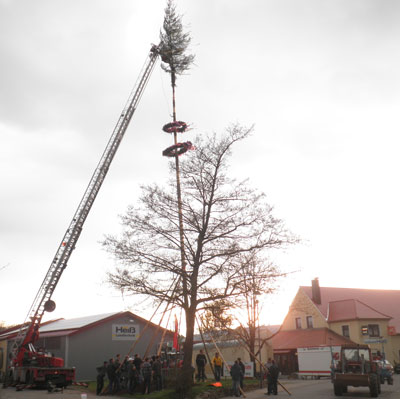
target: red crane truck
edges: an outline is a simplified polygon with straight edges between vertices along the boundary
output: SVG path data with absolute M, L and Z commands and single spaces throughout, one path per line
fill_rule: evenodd
M 19 389 L 29 386 L 65 387 L 73 383 L 75 379 L 75 368 L 64 367 L 64 360 L 36 350 L 34 345 L 39 337 L 39 329 L 42 318 L 45 311 L 52 312 L 55 308 L 55 303 L 50 299 L 53 293 L 79 238 L 83 226 L 107 173 L 111 163 L 128 126 L 132 116 L 136 109 L 160 53 L 159 46 L 153 45 L 147 58 L 137 81 L 120 116 L 104 151 L 73 217 L 60 244 L 51 264 L 25 320 L 18 332 L 13 344 L 10 355 L 10 372 L 6 384 L 14 383 Z

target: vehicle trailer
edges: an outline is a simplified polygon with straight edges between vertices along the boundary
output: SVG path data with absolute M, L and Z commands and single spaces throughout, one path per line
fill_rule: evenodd
M 347 392 L 348 386 L 359 387 L 368 387 L 370 392 L 370 397 L 377 397 L 381 390 L 380 380 L 376 363 L 372 361 L 372 357 L 369 345 L 347 344 L 342 346 L 340 353 L 339 360 L 334 369 L 332 375 L 332 381 L 334 389 L 334 394 L 337 396 L 342 396 L 342 394 Z
M 331 377 L 332 369 L 332 365 L 337 357 L 339 356 L 340 346 L 323 346 L 319 347 L 313 347 L 297 348 L 299 369 L 298 376 L 302 378 L 313 377 L 311 378 Z

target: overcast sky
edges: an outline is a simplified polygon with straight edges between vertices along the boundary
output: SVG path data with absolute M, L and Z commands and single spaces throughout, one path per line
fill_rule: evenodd
M 280 284 L 279 293 L 265 301 L 262 324 L 281 323 L 300 284 L 310 286 L 312 278 L 319 277 L 321 286 L 386 289 L 398 289 L 400 201 L 399 185 L 400 25 L 400 2 L 381 0 L 272 0 L 181 0 L 176 2 L 192 34 L 196 65 L 187 76 L 179 78 L 177 92 L 178 119 L 188 122 L 194 129 L 185 134 L 188 140 L 201 133 L 222 132 L 232 122 L 254 127 L 254 135 L 235 149 L 230 173 L 266 193 L 277 214 L 304 242 L 276 258 L 282 270 L 297 271 Z M 165 0 L 72 1 L 60 0 L 0 0 L 0 322 L 17 323 L 23 322 L 142 67 L 152 43 L 157 43 L 165 5 Z M 114 268 L 114 260 L 99 246 L 104 234 L 120 232 L 118 216 L 139 198 L 141 184 L 167 181 L 167 162 L 160 152 L 171 144 L 171 137 L 160 130 L 171 118 L 169 77 L 157 66 L 85 225 L 81 238 L 53 296 L 58 309 L 44 318 L 68 318 L 129 309 L 139 313 L 141 307 L 130 298 L 124 298 L 105 283 L 106 271 Z

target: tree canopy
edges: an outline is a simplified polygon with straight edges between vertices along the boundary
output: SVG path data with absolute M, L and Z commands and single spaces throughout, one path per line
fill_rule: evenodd
M 103 243 L 106 250 L 113 254 L 120 264 L 109 276 L 109 281 L 117 288 L 122 289 L 125 293 L 140 294 L 153 298 L 156 302 L 165 301 L 183 309 L 186 320 L 186 336 L 184 350 L 184 366 L 190 367 L 196 314 L 216 301 L 241 297 L 248 291 L 247 277 L 244 271 L 243 256 L 248 253 L 262 253 L 267 250 L 278 249 L 297 242 L 297 238 L 285 227 L 282 220 L 274 217 L 272 208 L 266 201 L 265 195 L 250 187 L 248 181 L 239 181 L 228 176 L 228 162 L 233 146 L 250 135 L 253 129 L 234 124 L 221 136 L 214 135 L 196 137 L 196 150 L 189 153 L 181 162 L 182 204 L 185 268 L 181 266 L 181 248 L 175 182 L 172 178 L 166 187 L 157 184 L 142 186 L 142 193 L 137 206 L 130 206 L 121 219 L 123 231 L 120 236 L 107 236 Z M 172 161 L 171 168 L 175 169 Z

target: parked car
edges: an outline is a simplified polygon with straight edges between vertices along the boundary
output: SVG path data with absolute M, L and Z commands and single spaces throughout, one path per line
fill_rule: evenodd
M 393 379 L 394 369 L 390 362 L 387 360 L 381 360 L 377 362 L 379 364 L 380 370 L 380 376 L 381 384 L 384 384 L 385 380 L 386 380 L 389 385 L 393 385 Z

